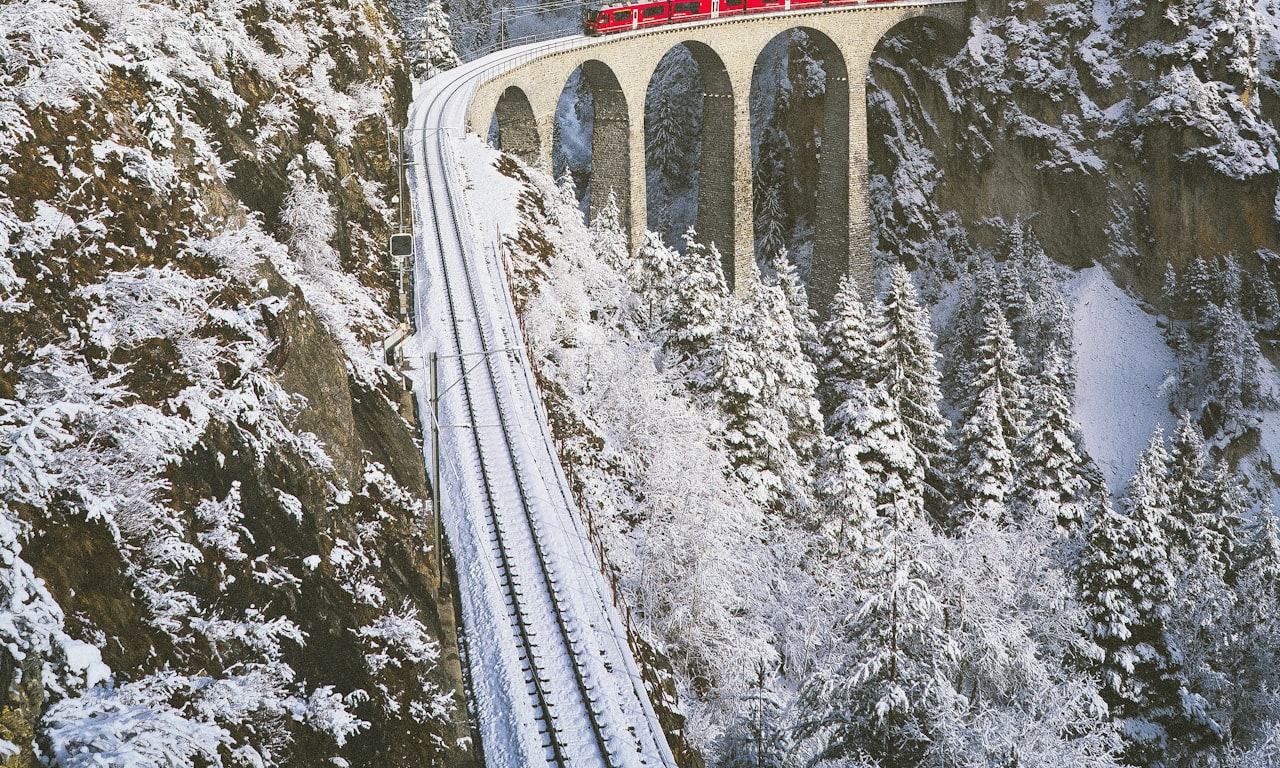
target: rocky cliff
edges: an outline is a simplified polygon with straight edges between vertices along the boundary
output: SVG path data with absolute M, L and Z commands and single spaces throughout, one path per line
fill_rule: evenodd
M 976 3 L 971 30 L 909 28 L 881 44 L 873 68 L 873 172 L 882 175 L 878 203 L 883 248 L 916 261 L 930 249 L 925 243 L 953 241 L 961 231 L 977 245 L 992 246 L 1001 234 L 1001 223 L 1025 219 L 1053 258 L 1076 267 L 1103 261 L 1156 300 L 1168 265 L 1181 269 L 1193 260 L 1230 253 L 1245 256 L 1280 245 L 1275 205 L 1277 182 L 1275 27 L 1271 5 L 1225 1 L 1156 3 L 1122 0 L 1079 5 L 1032 2 Z
M 379 2 L 35 0 L 0 6 L 0 595 L 0 760 L 6 765 L 421 765 L 468 759 L 448 575 L 442 584 L 414 415 L 397 372 L 383 361 L 380 342 L 397 324 L 386 246 L 396 190 L 390 125 L 402 121 L 409 89 L 394 22 Z

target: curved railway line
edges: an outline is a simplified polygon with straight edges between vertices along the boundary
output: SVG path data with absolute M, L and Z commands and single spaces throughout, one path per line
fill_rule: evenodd
M 607 598 L 553 450 L 545 416 L 519 340 L 519 331 L 496 252 L 475 242 L 453 143 L 471 92 L 493 67 L 516 63 L 535 52 L 565 44 L 559 41 L 504 51 L 435 78 L 415 104 L 411 125 L 422 130 L 423 141 L 416 143 L 412 183 L 418 227 L 418 318 L 423 346 L 436 349 L 445 362 L 440 427 L 451 431 L 449 474 L 438 479 L 446 502 L 445 520 L 458 560 L 472 686 L 486 763 L 492 766 L 555 765 L 618 768 L 675 766 L 643 687 L 620 620 Z
M 645 688 L 620 614 L 611 597 L 554 448 L 548 420 L 526 351 L 496 243 L 477 230 L 468 205 L 483 198 L 471 189 L 455 152 L 465 133 L 468 109 L 482 85 L 501 76 L 538 78 L 536 59 L 553 53 L 611 45 L 617 41 L 667 34 L 674 28 L 722 27 L 729 36 L 740 25 L 784 15 L 798 26 L 805 18 L 852 9 L 807 7 L 778 14 L 739 15 L 590 38 L 580 35 L 505 48 L 439 74 L 419 86 L 409 120 L 413 161 L 409 178 L 416 229 L 415 298 L 418 346 L 443 360 L 437 429 L 445 448 L 434 482 L 441 497 L 440 516 L 454 554 L 470 699 L 485 764 L 490 768 L 677 768 Z M 963 0 L 894 0 L 875 7 L 957 5 Z

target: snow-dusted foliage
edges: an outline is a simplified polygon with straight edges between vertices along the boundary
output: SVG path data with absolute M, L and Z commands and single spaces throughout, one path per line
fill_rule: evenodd
M 979 519 L 955 532 L 927 514 L 926 488 L 956 485 L 933 336 L 908 272 L 896 269 L 885 293 L 864 306 L 859 284 L 847 279 L 824 323 L 805 344 L 796 319 L 809 317 L 803 289 L 788 262 L 739 298 L 726 292 L 717 255 L 690 235 L 682 255 L 650 235 L 634 258 L 628 253 L 611 208 L 585 228 L 571 190 L 504 162 L 499 166 L 527 182 L 520 233 L 505 242 L 527 340 L 578 502 L 644 636 L 673 661 L 691 739 L 718 765 L 977 765 L 1003 760 L 1042 766 L 1116 766 L 1120 741 L 1087 671 L 1080 671 L 1087 614 L 1072 595 L 1060 518 L 1079 521 L 1086 488 L 1049 495 L 1027 515 L 1018 477 L 1088 476 L 1073 438 L 1069 412 L 1040 412 L 1040 399 L 1021 397 L 1017 445 L 1042 420 L 1055 452 L 1039 451 L 1035 472 L 1019 459 L 1008 472 L 1010 514 Z M 1000 377 L 1041 370 L 1060 394 L 1070 361 L 1044 361 L 1039 344 L 1033 365 L 1014 353 L 1004 356 Z M 1064 353 L 1028 304 L 1021 331 Z M 1015 330 L 1001 314 L 1003 347 L 1012 347 Z
M 440 0 L 429 0 L 420 16 L 412 21 L 416 26 L 416 32 L 411 27 L 405 30 L 411 34 L 410 54 L 413 76 L 418 77 L 429 77 L 438 72 L 457 66 L 460 60 L 454 48 L 451 32 L 451 23 Z
M 974 379 L 968 384 L 974 394 L 964 407 L 956 442 L 958 475 L 961 479 L 960 495 L 972 516 L 1000 521 L 1008 514 L 1005 504 L 1012 495 L 1017 463 L 1015 450 L 1026 432 L 1027 407 L 1021 373 L 1022 363 L 1010 329 L 1002 314 L 997 312 L 986 316 L 973 371 Z M 970 516 L 962 515 L 961 523 Z
M 764 509 L 747 499 L 716 434 L 723 429 L 723 416 L 693 400 L 674 374 L 691 369 L 693 356 L 706 350 L 706 339 L 696 332 L 653 339 L 646 330 L 650 320 L 675 310 L 681 297 L 673 291 L 635 292 L 617 270 L 628 258 L 617 232 L 600 219 L 589 229 L 583 225 L 572 194 L 552 191 L 544 180 L 540 192 L 548 204 L 547 215 L 532 222 L 557 249 L 547 262 L 537 264 L 540 278 L 516 290 L 523 304 L 527 340 L 541 379 L 556 394 L 549 404 L 556 433 L 574 469 L 574 484 L 594 534 L 623 576 L 619 585 L 642 620 L 645 636 L 658 642 L 687 680 L 709 691 L 723 691 L 727 701 L 746 686 L 755 663 L 777 665 L 777 655 L 767 642 L 767 607 L 754 598 L 767 592 L 773 557 L 768 551 Z M 686 267 L 683 274 L 634 266 L 635 285 L 657 279 L 712 281 L 698 283 L 710 307 L 727 300 L 721 278 Z M 679 258 L 654 237 L 645 245 L 656 258 Z M 530 254 L 514 248 L 513 273 L 521 273 Z M 710 702 L 703 723 L 722 717 Z M 720 542 L 741 542 L 729 551 Z M 659 301 L 666 294 L 675 305 Z
M 1170 270 L 1166 278 L 1165 297 L 1178 315 L 1178 322 L 1171 323 L 1166 333 L 1170 344 L 1177 354 L 1179 363 L 1172 400 L 1174 408 L 1191 411 L 1205 426 L 1212 437 L 1230 439 L 1256 426 L 1257 410 L 1269 408 L 1275 403 L 1276 393 L 1270 391 L 1263 367 L 1262 354 L 1255 336 L 1260 324 L 1249 319 L 1264 316 L 1269 308 L 1256 291 L 1243 291 L 1244 276 L 1234 259 L 1196 259 L 1180 273 Z

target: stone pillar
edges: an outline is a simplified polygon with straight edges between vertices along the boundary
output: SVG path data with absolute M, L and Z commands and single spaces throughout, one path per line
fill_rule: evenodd
M 722 257 L 725 276 L 731 287 L 738 271 L 736 260 L 739 249 L 737 238 L 738 213 L 734 181 L 736 153 L 742 150 L 737 141 L 735 105 L 742 97 L 737 98 L 724 64 L 710 48 L 699 43 L 687 45 L 699 67 L 703 91 L 703 103 L 696 229 L 702 242 L 708 244 L 714 243 Z M 749 154 L 749 143 L 745 151 Z
M 824 316 L 839 284 L 840 276 L 847 272 L 858 280 L 864 302 L 872 297 L 874 287 L 873 283 L 872 232 L 873 225 L 869 199 L 869 168 L 866 97 L 868 61 L 857 61 L 854 71 L 858 75 L 851 79 L 849 91 L 850 112 L 848 146 L 848 176 L 845 188 L 848 192 L 848 222 L 846 251 L 847 259 L 839 275 L 825 281 L 822 300 L 815 305 Z
M 733 217 L 734 230 L 732 256 L 725 254 L 725 276 L 734 294 L 743 295 L 759 277 L 754 251 L 753 166 L 751 148 L 750 115 L 750 96 L 752 65 L 736 68 L 733 79 L 733 91 L 738 95 L 733 104 L 733 144 L 734 150 L 732 183 Z
M 635 255 L 643 244 L 647 226 L 647 197 L 646 152 L 644 130 L 644 97 L 642 93 L 635 101 L 639 114 L 633 117 L 629 146 L 630 177 L 629 184 L 630 219 L 622 219 L 627 234 L 630 252 Z
M 851 235 L 855 228 L 856 209 L 865 215 L 865 190 L 852 191 L 851 185 L 866 184 L 865 83 L 862 77 L 850 78 L 839 54 L 825 57 L 824 66 L 827 72 L 821 152 L 816 207 L 817 216 L 810 286 L 810 302 L 823 317 L 850 263 Z
M 554 108 L 548 113 L 538 116 L 537 120 L 540 142 L 539 162 L 538 167 L 550 176 L 553 172 L 552 159 L 555 125 L 555 115 Z
M 632 196 L 632 141 L 627 100 L 616 78 L 607 66 L 597 61 L 587 61 L 582 66 L 583 75 L 592 91 L 594 110 L 592 137 L 592 171 L 589 190 L 588 213 L 589 220 L 593 219 L 607 203 L 611 194 L 615 196 L 622 220 L 629 220 L 633 217 Z M 643 138 L 641 137 L 641 157 L 643 157 Z M 643 163 L 639 170 L 643 175 Z

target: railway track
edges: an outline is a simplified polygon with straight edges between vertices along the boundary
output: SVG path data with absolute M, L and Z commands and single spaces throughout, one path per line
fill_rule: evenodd
M 529 54 L 535 45 L 501 53 L 435 79 L 416 104 L 413 121 L 424 139 L 416 144 L 412 181 L 419 230 L 418 265 L 420 342 L 439 351 L 442 361 L 441 427 L 451 431 L 449 472 L 438 479 L 446 502 L 445 522 L 457 561 L 474 701 L 486 763 L 493 766 L 540 765 L 619 768 L 675 766 L 630 654 L 620 619 L 612 609 L 551 446 L 546 421 L 523 350 L 496 250 L 477 243 L 469 220 L 451 130 L 459 129 L 469 96 L 486 71 Z

